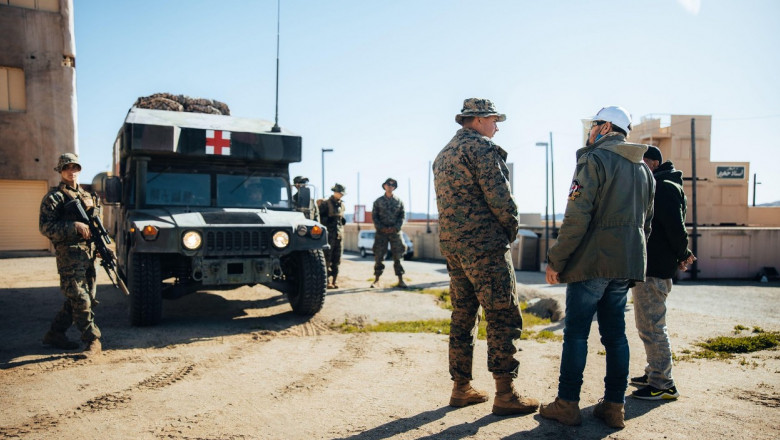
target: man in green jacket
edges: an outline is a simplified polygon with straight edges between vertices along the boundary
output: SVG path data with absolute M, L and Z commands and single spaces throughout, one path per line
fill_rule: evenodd
M 632 397 L 645 400 L 675 400 L 679 395 L 672 374 L 672 354 L 666 324 L 666 300 L 672 288 L 672 278 L 678 269 L 683 270 L 696 259 L 688 247 L 688 236 L 685 224 L 687 201 L 683 189 L 682 172 L 675 169 L 671 161 L 664 162 L 660 149 L 650 145 L 644 156 L 644 161 L 652 171 L 656 184 L 652 225 L 653 233 L 647 241 L 647 255 L 648 261 L 645 282 L 637 282 L 632 291 L 637 330 L 645 346 L 647 361 L 644 375 L 631 378 L 631 384 L 643 387 L 631 393 Z
M 587 354 L 587 342 L 593 317 L 597 314 L 601 340 L 606 348 L 605 397 L 594 407 L 594 415 L 614 428 L 624 428 L 624 395 L 627 388 L 629 357 L 629 348 L 625 332 L 624 311 L 628 289 L 635 281 L 644 281 L 646 262 L 646 240 L 650 233 L 653 210 L 654 179 L 642 159 L 647 146 L 627 143 L 625 139 L 631 128 L 631 117 L 625 109 L 615 106 L 602 108 L 593 118 L 586 146 L 576 152 L 577 162 L 564 217 L 556 244 L 548 251 L 547 282 L 551 284 L 567 282 L 564 337 L 557 398 L 551 403 L 540 408 L 540 415 L 568 425 L 580 425 L 579 400 Z

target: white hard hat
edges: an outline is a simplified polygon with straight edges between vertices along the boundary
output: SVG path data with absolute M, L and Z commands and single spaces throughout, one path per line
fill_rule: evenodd
M 609 106 L 601 109 L 592 119 L 595 121 L 606 121 L 622 129 L 628 134 L 632 127 L 632 122 L 630 114 L 624 108 L 617 106 Z

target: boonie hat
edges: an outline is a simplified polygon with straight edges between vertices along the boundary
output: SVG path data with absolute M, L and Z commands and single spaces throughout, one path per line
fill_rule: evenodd
M 502 122 L 506 120 L 506 115 L 497 112 L 493 103 L 493 102 L 487 99 L 477 98 L 469 98 L 464 100 L 463 107 L 460 114 L 456 115 L 455 119 L 458 124 L 462 125 L 462 121 L 464 117 L 482 117 L 494 115 L 498 116 L 497 122 Z
M 338 192 L 344 194 L 346 194 L 346 190 L 345 186 L 339 183 L 335 183 L 333 187 L 330 189 L 334 192 Z
M 398 185 L 396 180 L 392 178 L 387 178 L 385 182 L 382 184 L 382 188 L 384 189 L 384 185 L 389 184 L 389 185 L 395 187 L 393 188 L 397 188 Z
M 61 172 L 64 166 L 73 163 L 77 165 L 81 168 L 81 164 L 79 162 L 78 156 L 73 153 L 65 153 L 60 155 L 57 166 L 53 169 L 57 172 Z
M 301 176 L 296 176 L 295 178 L 294 176 L 293 183 L 296 184 L 305 184 L 309 182 L 309 180 L 307 177 Z
M 652 160 L 656 160 L 661 163 L 663 162 L 662 154 L 660 150 L 656 147 L 651 145 L 649 145 L 647 150 L 642 157 L 647 158 Z

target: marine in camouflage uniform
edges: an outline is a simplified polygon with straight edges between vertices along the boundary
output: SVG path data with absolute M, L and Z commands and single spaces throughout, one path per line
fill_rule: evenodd
M 404 204 L 399 197 L 395 196 L 393 192 L 397 187 L 397 181 L 389 177 L 382 185 L 385 193 L 373 202 L 372 215 L 373 223 L 376 231 L 373 249 L 375 262 L 374 269 L 375 280 L 371 285 L 372 289 L 376 285 L 385 268 L 383 262 L 389 242 L 394 262 L 394 270 L 399 282 L 397 286 L 403 288 L 407 287 L 403 279 L 404 270 L 401 261 L 406 251 L 406 247 L 402 237 L 401 230 L 405 216 Z
M 293 205 L 295 209 L 303 213 L 307 219 L 313 220 L 319 222 L 320 218 L 319 211 L 317 205 L 313 199 L 310 199 L 309 207 L 307 208 L 298 207 L 298 192 L 292 196 Z M 309 181 L 308 177 L 300 176 L 296 176 L 293 180 L 294 185 L 297 190 L 305 186 Z
M 84 190 L 78 183 L 78 175 L 81 169 L 77 156 L 71 153 L 61 154 L 55 171 L 61 172 L 62 180 L 58 187 L 48 192 L 42 200 L 39 219 L 39 231 L 51 241 L 55 249 L 57 269 L 60 276 L 60 287 L 65 299 L 62 309 L 58 312 L 43 340 L 44 344 L 67 349 L 77 348 L 78 344 L 67 339 L 65 333 L 73 323 L 81 333 L 81 340 L 88 344 L 84 354 L 98 354 L 101 350 L 100 340 L 101 333 L 94 321 L 93 307 L 96 303 L 95 299 L 96 279 L 95 261 L 96 255 L 94 244 L 88 242 L 90 235 L 89 228 L 86 224 L 74 221 L 64 208 L 65 204 L 70 200 L 79 199 L 88 215 L 101 214 L 98 198 Z
M 342 243 L 344 232 L 344 225 L 346 221 L 344 216 L 345 206 L 341 199 L 345 193 L 345 186 L 337 183 L 330 189 L 334 192 L 332 196 L 325 200 L 321 201 L 319 209 L 322 222 L 327 229 L 328 235 L 328 243 L 331 248 L 324 251 L 329 280 L 327 287 L 331 289 L 338 288 L 337 279 L 339 272 L 339 267 L 343 250 Z
M 465 100 L 462 111 L 455 119 L 462 127 L 438 155 L 433 164 L 434 181 L 439 215 L 441 253 L 445 256 L 450 277 L 450 294 L 453 308 L 449 342 L 449 370 L 454 384 L 450 405 L 460 406 L 487 401 L 487 393 L 471 388 L 473 352 L 480 305 L 484 311 L 487 323 L 488 367 L 496 382 L 496 394 L 492 411 L 498 415 L 528 413 L 537 410 L 539 402 L 535 399 L 520 396 L 514 389 L 513 380 L 518 374 L 519 362 L 513 357 L 517 350 L 513 342 L 520 337 L 523 323 L 515 287 L 515 276 L 509 249 L 517 234 L 519 221 L 518 208 L 512 196 L 508 179 L 509 173 L 505 161 L 508 153 L 490 140 L 498 130 L 497 123 L 506 120 L 506 115 L 497 113 L 492 102 L 486 99 L 471 98 Z

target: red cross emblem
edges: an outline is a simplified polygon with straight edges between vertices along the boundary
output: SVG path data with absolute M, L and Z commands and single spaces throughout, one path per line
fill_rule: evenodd
M 206 130 L 206 154 L 211 155 L 230 155 L 230 131 L 212 130 Z

